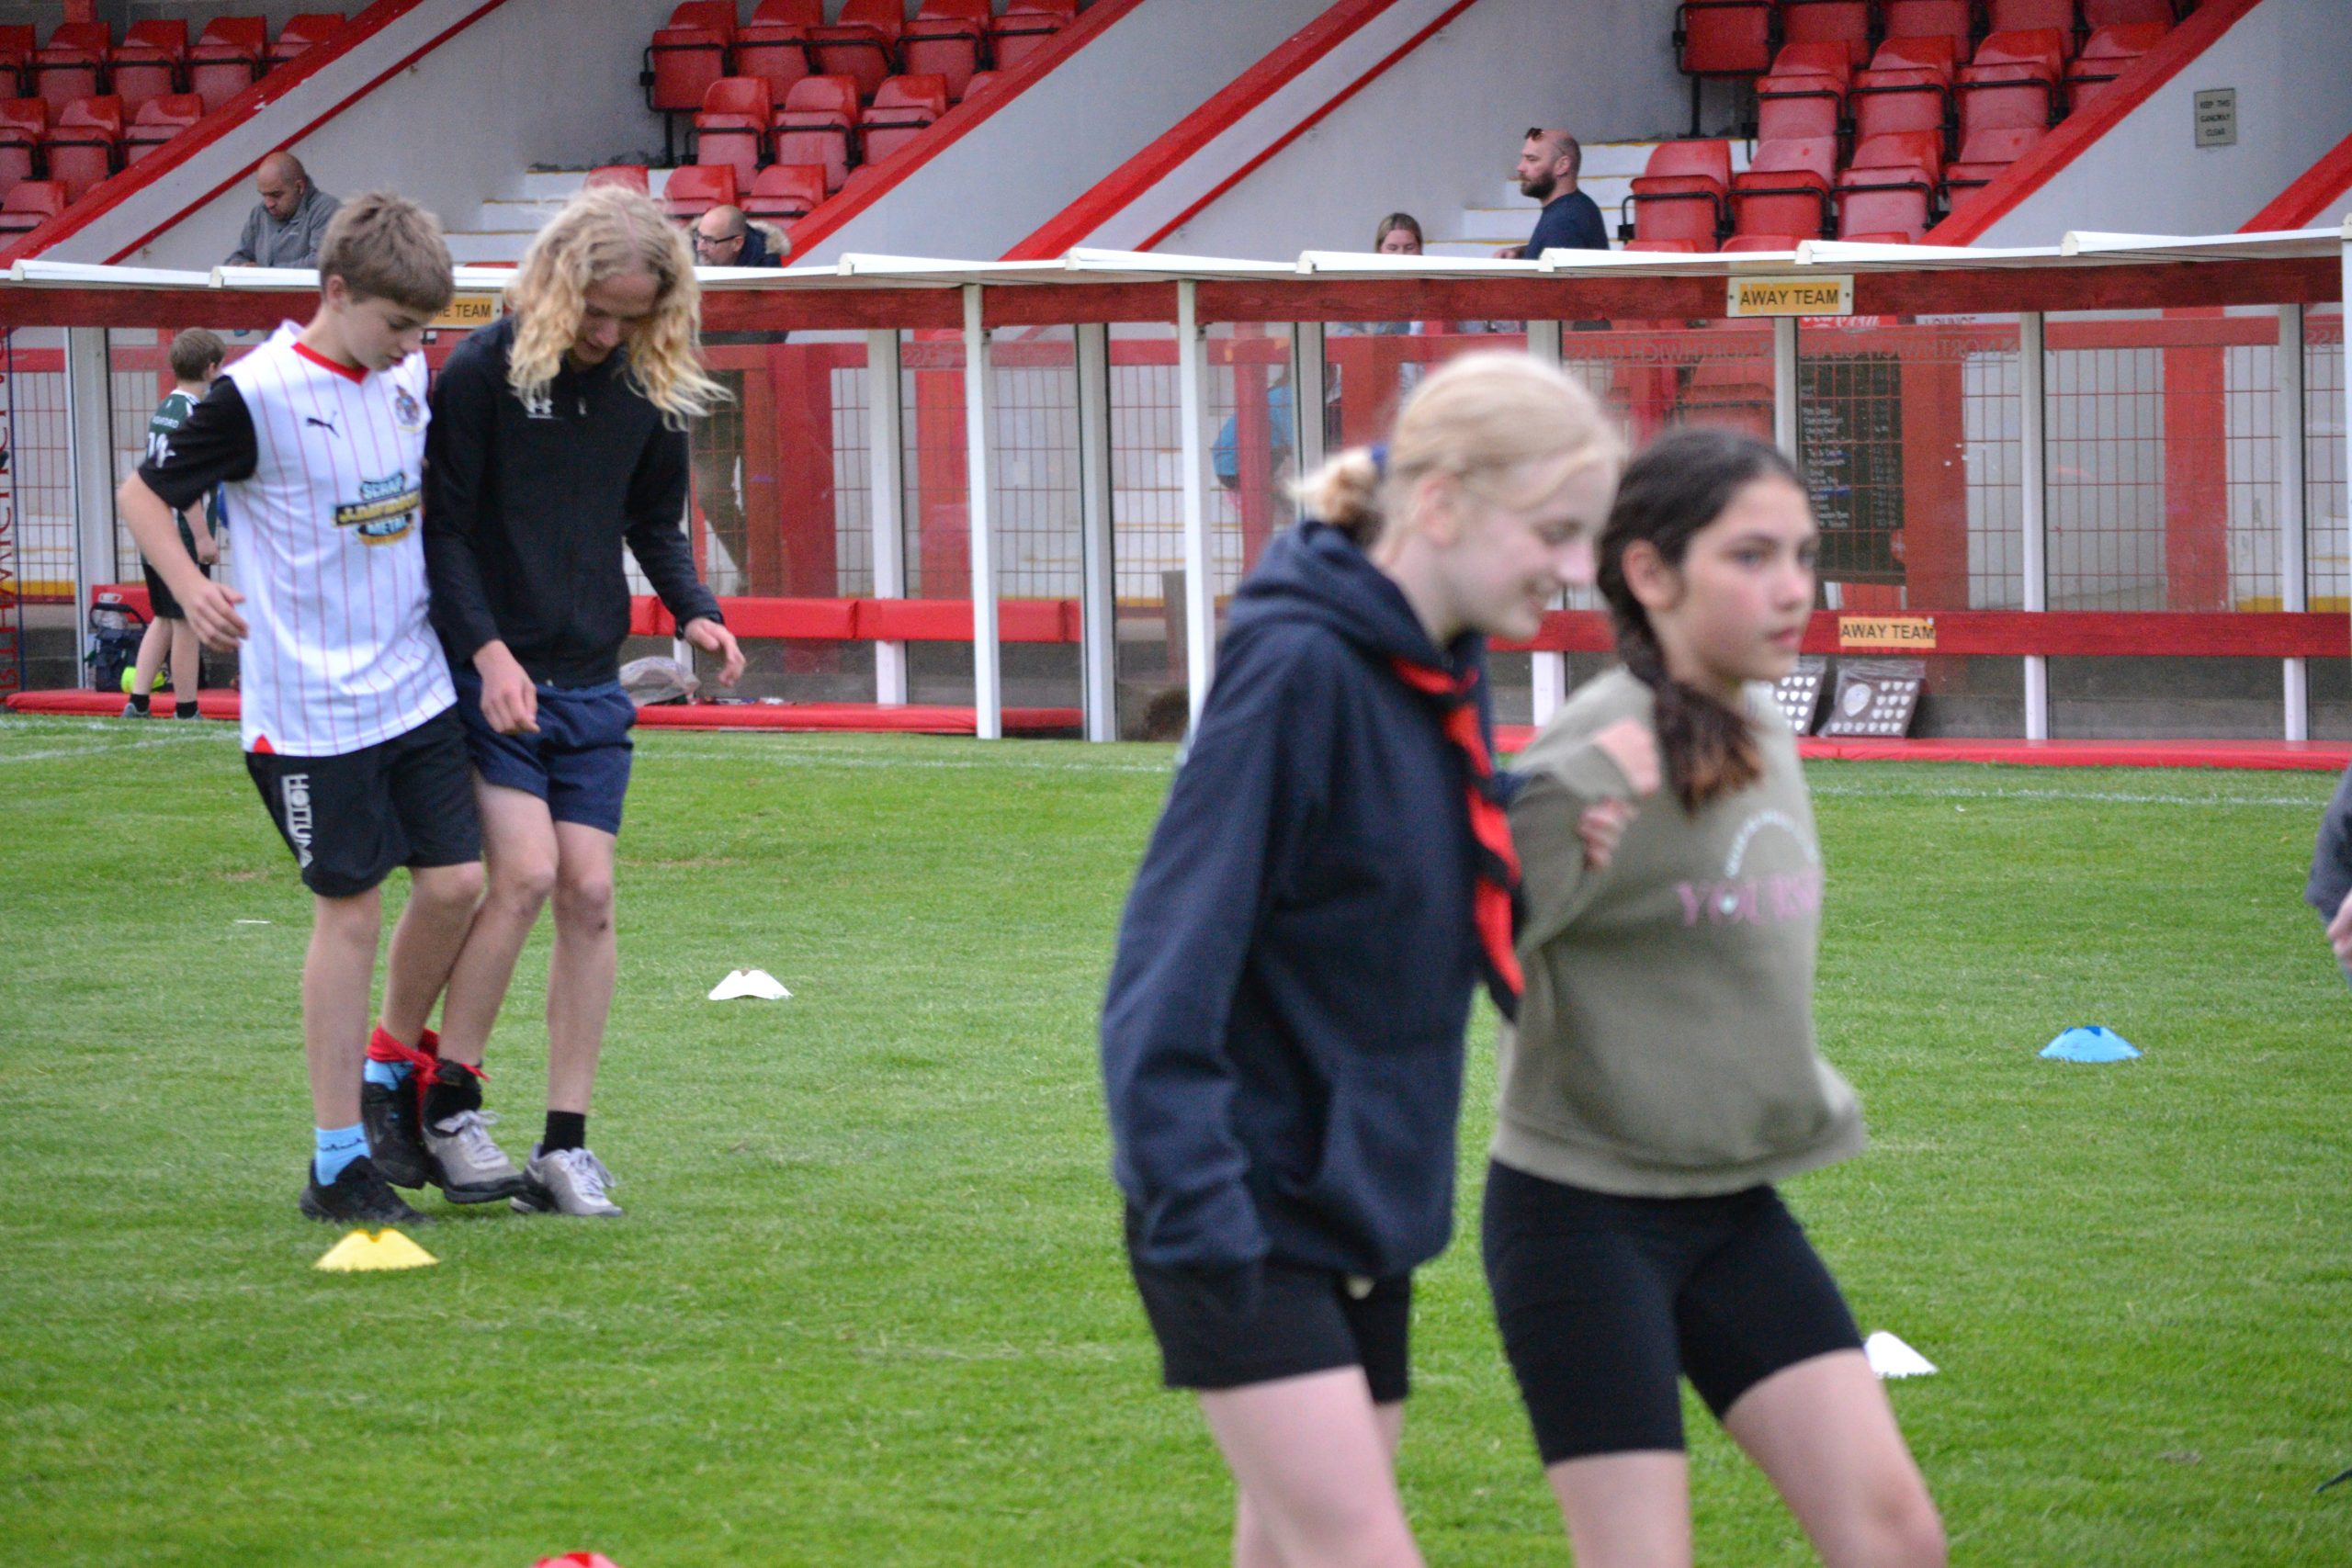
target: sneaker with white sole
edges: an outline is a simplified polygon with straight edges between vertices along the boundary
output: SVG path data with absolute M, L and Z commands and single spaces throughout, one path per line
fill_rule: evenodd
M 424 1144 L 435 1174 L 433 1179 L 449 1202 L 462 1204 L 480 1203 L 514 1198 L 527 1190 L 526 1179 L 486 1131 L 498 1119 L 496 1113 L 477 1109 L 465 1111 L 424 1127 Z
M 619 1184 L 601 1161 L 584 1147 L 544 1152 L 537 1144 L 523 1174 L 523 1191 L 512 1200 L 512 1208 L 523 1213 L 556 1213 L 590 1217 L 618 1217 L 625 1212 L 606 1196 L 607 1188 Z

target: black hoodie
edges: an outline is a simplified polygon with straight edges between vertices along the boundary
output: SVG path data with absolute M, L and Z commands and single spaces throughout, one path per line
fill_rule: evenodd
M 2348 893 L 2352 893 L 2352 770 L 2346 770 L 2321 821 L 2305 900 L 2318 910 L 2323 920 L 2332 920 Z
M 1132 1206 L 1137 1250 L 1152 1265 L 1225 1270 L 1267 1258 L 1370 1276 L 1398 1274 L 1437 1255 L 1450 1236 L 1464 1027 L 1481 967 L 1471 915 L 1476 861 L 1464 807 L 1467 765 L 1442 731 L 1440 709 L 1393 673 L 1395 658 L 1460 670 L 1484 659 L 1483 638 L 1468 634 L 1441 654 L 1398 589 L 1343 533 L 1311 522 L 1277 538 L 1235 598 L 1213 688 L 1139 871 L 1123 920 L 1101 1029 L 1115 1178 Z

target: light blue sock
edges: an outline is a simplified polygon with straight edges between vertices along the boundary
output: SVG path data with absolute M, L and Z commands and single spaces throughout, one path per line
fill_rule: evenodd
M 397 1088 L 407 1080 L 413 1070 L 408 1063 L 380 1061 L 370 1058 L 365 1062 L 363 1076 L 365 1082 L 389 1088 Z
M 315 1128 L 314 1174 L 321 1185 L 331 1185 L 349 1165 L 368 1152 L 361 1123 L 355 1123 L 340 1129 Z

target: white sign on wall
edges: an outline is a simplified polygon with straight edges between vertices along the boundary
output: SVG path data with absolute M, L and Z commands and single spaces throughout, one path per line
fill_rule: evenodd
M 2194 96 L 2194 143 L 2198 148 L 2233 146 L 2237 143 L 2237 108 L 2235 88 L 2198 90 Z

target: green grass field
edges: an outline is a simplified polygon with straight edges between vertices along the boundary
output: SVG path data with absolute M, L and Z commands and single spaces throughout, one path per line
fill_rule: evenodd
M 228 728 L 6 719 L 0 745 L 0 1559 L 21 1564 L 473 1564 L 521 1568 L 541 1554 L 593 1546 L 628 1568 L 676 1564 L 1209 1564 L 1224 1561 L 1230 1489 L 1189 1401 L 1167 1393 L 1123 1271 L 1094 1063 L 1093 1021 L 1120 902 L 1167 782 L 1166 748 L 661 735 L 643 739 L 621 863 L 622 981 L 592 1131 L 630 1213 L 611 1224 L 458 1212 L 417 1233 L 441 1266 L 402 1274 L 323 1276 L 309 1267 L 334 1237 L 294 1211 L 309 1139 L 295 1000 L 309 903 L 252 794 Z M 2313 1492 L 2352 1460 L 2352 1006 L 2299 893 L 2326 776 L 1845 765 L 1813 769 L 1831 886 L 1819 1007 L 1826 1051 L 1861 1090 L 1875 1140 L 1868 1155 L 1790 1189 L 1866 1326 L 1894 1329 L 1943 1369 L 1892 1390 L 1946 1518 L 1959 1563 L 2140 1565 L 2352 1562 L 2352 1485 Z M 1403 1486 L 1433 1564 L 1560 1564 L 1567 1553 L 1490 1325 L 1473 1230 L 1492 1077 L 1489 1020 L 1475 1030 L 1459 1240 L 1422 1278 Z M 1766 1486 L 1700 1416 L 1692 1443 L 1701 1562 L 1763 1565 L 1810 1561 Z M 526 1148 L 544 1104 L 543 926 L 492 1046 L 491 1098 L 509 1149 Z M 2075 1022 L 2107 1022 L 2148 1053 L 2116 1067 L 2041 1062 L 2038 1046 Z M 779 1004 L 703 1000 L 729 967 L 758 964 L 796 992 Z

